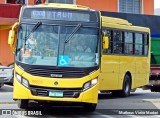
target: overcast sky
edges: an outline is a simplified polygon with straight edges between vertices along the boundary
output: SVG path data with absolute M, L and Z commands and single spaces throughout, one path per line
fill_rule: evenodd
M 154 0 L 154 8 L 160 8 L 160 0 Z

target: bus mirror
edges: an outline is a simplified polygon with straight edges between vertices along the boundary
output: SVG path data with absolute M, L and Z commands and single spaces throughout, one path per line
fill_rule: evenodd
M 103 36 L 103 49 L 108 49 L 109 47 L 109 38 L 107 36 Z
M 8 43 L 11 47 L 12 46 L 14 42 L 15 35 L 15 31 L 11 30 L 9 32 Z
M 8 40 L 8 44 L 9 44 L 12 51 L 15 52 L 15 47 L 12 45 L 14 45 L 15 35 L 15 29 L 18 27 L 19 23 L 20 22 L 16 22 L 12 27 L 12 28 L 9 32 Z

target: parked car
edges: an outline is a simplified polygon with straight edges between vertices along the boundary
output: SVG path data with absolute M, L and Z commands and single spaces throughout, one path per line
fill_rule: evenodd
M 13 68 L 14 70 L 13 65 L 5 66 L 0 65 L 0 86 L 1 88 L 4 84 L 5 83 L 13 83 Z
M 4 79 L 4 83 L 7 84 L 11 84 L 12 86 L 13 82 L 13 74 L 12 76 L 6 77 Z
M 10 65 L 8 65 L 8 67 L 10 69 L 11 73 L 9 74 L 10 76 L 7 76 L 4 78 L 4 82 L 5 84 L 13 84 L 13 74 L 14 74 L 14 63 L 11 64 Z M 11 74 L 12 73 L 12 74 Z
M 0 89 L 4 84 L 4 79 L 2 78 L 0 78 Z

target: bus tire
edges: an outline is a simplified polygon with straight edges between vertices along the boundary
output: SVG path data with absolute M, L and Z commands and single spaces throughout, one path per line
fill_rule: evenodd
M 20 100 L 17 100 L 17 104 L 19 108 L 25 109 L 28 108 L 28 104 L 29 100 L 22 99 L 18 99 Z
M 94 112 L 96 108 L 97 104 L 91 103 L 84 103 L 83 106 L 84 111 L 90 112 Z
M 131 80 L 129 76 L 130 75 L 125 75 L 123 83 L 123 87 L 122 90 L 120 90 L 112 91 L 112 95 L 115 97 L 126 97 L 130 95 L 131 87 Z
M 130 95 L 131 85 L 131 80 L 129 76 L 130 75 L 125 75 L 123 83 L 123 89 L 121 91 L 121 95 L 122 97 L 126 97 Z

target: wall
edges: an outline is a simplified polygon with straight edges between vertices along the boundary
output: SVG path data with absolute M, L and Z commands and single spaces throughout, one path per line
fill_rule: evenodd
M 120 0 L 77 0 L 77 1 L 76 3 L 81 5 L 88 6 L 93 9 L 99 10 L 102 11 L 117 12 L 118 12 L 118 1 Z M 143 14 L 154 15 L 154 0 L 141 0 L 144 2 L 142 3 L 143 7 L 142 7 L 143 9 Z
M 8 39 L 7 41 L 8 37 L 8 34 L 9 30 L 0 30 L 0 63 L 5 66 L 13 62 L 14 60 L 14 55 L 11 50 L 8 44 Z
M 117 1 L 119 0 L 76 0 L 76 4 L 77 4 L 90 7 L 90 8 L 102 11 L 108 11 L 117 12 L 118 10 L 118 2 Z
M 0 4 L 2 4 L 6 3 L 6 0 L 0 0 Z
M 90 8 L 102 11 L 104 11 L 117 12 L 118 10 L 118 0 L 76 0 L 76 2 L 77 4 L 90 7 Z M 143 14 L 154 15 L 154 0 L 142 0 L 143 2 L 143 11 L 142 9 L 143 13 Z M 35 0 L 28 0 L 28 4 L 33 5 L 35 2 Z M 4 4 L 6 0 L 0 0 L 0 4 Z M 44 2 L 45 2 L 45 0 L 41 0 Z
M 21 9 L 21 5 L 17 4 L 0 4 L 0 17 L 9 18 L 18 18 L 19 17 L 20 9 Z
M 150 15 L 154 15 L 154 0 L 143 0 L 143 7 L 144 5 L 143 9 L 143 13 L 146 14 Z
M 8 37 L 9 29 L 14 23 L 18 21 L 19 14 L 21 6 L 22 5 L 14 4 L 0 4 L 0 63 L 5 66 L 12 63 L 14 60 L 14 56 L 8 44 Z

